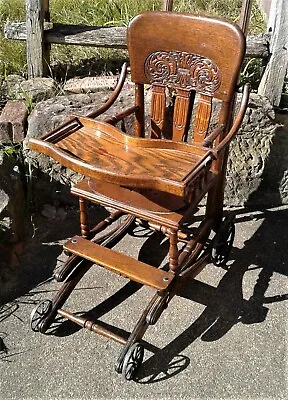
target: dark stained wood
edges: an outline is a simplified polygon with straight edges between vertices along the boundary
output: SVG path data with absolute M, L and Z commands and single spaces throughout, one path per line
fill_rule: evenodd
M 67 311 L 68 310 L 58 309 L 58 314 L 67 319 L 86 329 L 105 337 L 106 337 L 115 341 L 123 345 L 126 343 L 126 340 L 122 337 L 110 331 L 99 324 L 89 320 L 86 318 L 79 316 Z
M 195 123 L 193 132 L 194 136 L 193 141 L 194 139 L 194 143 L 202 143 L 208 131 L 211 116 L 212 106 L 212 100 L 211 96 L 201 95 L 198 103 L 196 115 L 195 119 Z
M 182 141 L 184 137 L 187 130 L 187 126 L 189 122 L 190 98 L 190 91 L 188 90 L 177 89 L 175 102 L 174 106 L 173 125 L 173 134 L 172 138 L 176 141 Z
M 178 268 L 178 248 L 177 243 L 178 245 L 178 240 L 177 231 L 170 231 L 169 234 L 170 243 L 169 250 L 169 269 L 174 272 L 177 272 Z
M 247 85 L 245 85 L 243 90 L 243 94 L 239 111 L 230 130 L 222 141 L 215 147 L 214 152 L 215 156 L 218 157 L 220 153 L 224 151 L 227 147 L 228 145 L 239 129 L 244 118 L 248 103 L 249 97 L 250 87 L 248 83 Z
M 137 106 L 133 106 L 121 112 L 114 115 L 115 116 L 105 118 L 103 121 L 104 122 L 115 126 L 118 122 L 122 121 L 127 117 L 132 114 L 136 114 L 139 110 L 139 107 Z M 122 127 L 121 130 L 123 131 Z
M 140 283 L 157 289 L 158 290 L 165 290 L 169 285 L 175 276 L 168 272 L 150 266 L 125 255 L 91 242 L 79 236 L 75 236 L 63 246 L 65 249 L 72 253 L 87 259 L 122 276 L 136 281 Z
M 135 84 L 135 104 L 138 108 L 136 112 L 135 113 L 134 134 L 136 137 L 140 137 L 144 138 L 145 136 L 145 117 L 144 96 L 144 85 L 142 84 Z
M 194 200 L 193 204 L 187 205 L 181 197 L 174 196 L 169 194 L 151 190 L 146 190 L 134 191 L 127 188 L 101 181 L 86 178 L 72 187 L 71 191 L 73 195 L 82 196 L 91 201 L 107 206 L 119 208 L 125 212 L 155 223 L 168 227 L 175 230 L 179 229 L 184 221 L 188 218 L 187 211 L 194 212 L 204 194 L 199 194 Z M 212 173 L 206 182 L 207 188 L 212 186 L 216 178 Z
M 106 197 L 117 207 L 141 217 L 141 212 L 155 223 L 160 219 L 170 228 L 179 228 L 179 223 L 185 219 L 182 212 L 170 202 L 171 212 L 168 218 L 160 217 L 164 199 L 169 194 L 169 203 L 173 197 L 180 199 L 175 204 L 183 202 L 194 208 L 196 204 L 211 188 L 224 166 L 225 150 L 237 131 L 243 118 L 243 112 L 247 104 L 247 95 L 240 113 L 242 117 L 238 118 L 230 131 L 230 115 L 234 99 L 232 89 L 236 84 L 244 49 L 244 38 L 242 32 L 235 26 L 218 19 L 171 13 L 156 13 L 143 13 L 140 17 L 135 17 L 129 26 L 128 41 L 132 64 L 131 70 L 132 78 L 144 77 L 143 81 L 135 81 L 135 106 L 101 122 L 87 118 L 73 117 L 71 121 L 39 139 L 30 139 L 30 147 L 53 157 L 64 165 L 94 179 L 105 183 L 99 194 L 95 189 L 73 189 L 74 193 L 98 202 L 107 204 Z M 171 140 L 160 140 L 164 126 L 166 98 L 166 86 L 173 89 L 175 96 Z M 152 83 L 151 110 L 151 139 L 144 139 L 144 83 L 148 78 Z M 212 96 L 224 98 L 219 118 L 219 126 L 206 140 L 212 109 Z M 194 145 L 180 142 L 186 137 L 190 123 L 192 95 L 195 91 L 200 94 L 196 114 L 194 128 Z M 119 95 L 124 83 L 128 67 L 124 64 L 119 82 L 110 99 L 98 110 L 89 115 L 95 117 L 110 108 Z M 135 113 L 134 137 L 123 134 L 119 129 L 112 126 L 131 113 Z M 204 46 L 194 38 L 191 43 L 188 28 L 192 26 L 200 37 L 203 31 L 215 36 L 216 50 L 209 44 Z M 137 35 L 148 37 L 148 41 L 140 41 L 142 48 L 135 61 L 134 41 Z M 186 41 L 176 33 L 171 40 L 169 27 L 179 22 L 180 33 L 188 34 Z M 217 54 L 217 47 L 223 33 L 232 42 Z M 156 19 L 159 30 L 153 42 L 149 28 Z M 121 196 L 126 196 L 125 188 L 130 189 L 133 200 L 129 205 L 121 200 Z M 151 201 L 149 190 L 164 193 L 158 198 L 159 208 L 155 204 L 155 198 Z M 223 191 L 215 189 L 215 194 L 207 197 L 221 197 L 218 192 Z M 236 59 L 231 60 L 231 45 Z M 226 47 L 228 47 L 229 54 L 225 62 Z M 142 61 L 142 75 L 138 73 Z M 210 206 L 213 212 L 214 199 Z M 156 45 L 162 50 L 157 51 Z M 110 194 L 105 197 L 105 191 Z M 146 54 L 145 61 L 142 53 Z
M 165 90 L 165 86 L 159 85 L 152 85 L 151 108 L 150 114 L 151 118 L 151 138 L 155 139 L 161 139 L 162 137 L 164 123 L 165 113 L 166 99 Z
M 81 197 L 79 197 L 79 202 L 80 220 L 80 224 L 81 234 L 83 237 L 87 237 L 89 232 L 88 220 L 87 209 L 86 199 Z

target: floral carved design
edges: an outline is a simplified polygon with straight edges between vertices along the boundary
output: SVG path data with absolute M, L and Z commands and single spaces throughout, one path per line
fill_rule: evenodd
M 171 51 L 169 52 L 163 51 L 153 53 L 148 56 L 145 62 L 145 75 L 151 83 L 156 83 L 170 86 L 176 88 L 191 90 L 195 90 L 201 94 L 212 96 L 220 86 L 221 82 L 221 75 L 218 66 L 209 59 L 197 54 L 193 54 L 177 51 Z

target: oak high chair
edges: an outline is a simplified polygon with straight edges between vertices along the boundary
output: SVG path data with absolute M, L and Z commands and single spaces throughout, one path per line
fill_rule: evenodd
M 75 236 L 63 246 L 70 255 L 62 270 L 55 277 L 64 284 L 52 301 L 46 300 L 36 307 L 31 316 L 31 329 L 44 333 L 58 314 L 88 329 L 112 339 L 124 345 L 116 364 L 116 371 L 124 374 L 126 379 L 133 379 L 143 359 L 144 350 L 141 340 L 149 325 L 155 324 L 179 288 L 198 274 L 211 259 L 217 265 L 225 264 L 234 238 L 233 219 L 228 217 L 222 223 L 223 211 L 223 195 L 228 146 L 241 124 L 248 101 L 248 86 L 244 87 L 241 105 L 236 118 L 232 117 L 239 72 L 245 51 L 245 37 L 238 27 L 221 19 L 168 12 L 147 12 L 133 18 L 128 27 L 127 40 L 130 59 L 131 78 L 135 85 L 135 105 L 114 116 L 101 121 L 94 120 L 112 105 L 121 91 L 127 72 L 127 65 L 123 66 L 118 85 L 109 100 L 98 110 L 87 117 L 73 116 L 70 121 L 39 139 L 30 139 L 30 148 L 52 157 L 63 165 L 83 174 L 85 178 L 70 191 L 79 197 L 81 236 Z M 78 282 L 94 263 L 132 280 L 155 289 L 155 295 L 143 312 L 127 340 L 96 323 L 62 309 L 64 303 Z M 115 240 L 119 239 L 135 222 L 153 230 L 160 231 L 170 239 L 169 264 L 166 270 L 153 267 L 109 248 Z M 114 209 L 111 215 L 89 230 L 86 208 L 86 200 Z M 151 85 L 151 131 L 145 134 L 144 98 L 144 85 Z M 200 202 L 207 193 L 206 212 L 199 226 L 193 226 L 193 217 Z M 216 129 L 209 128 L 213 99 L 217 99 L 221 104 Z M 134 134 L 129 136 L 124 129 L 126 116 L 135 115 Z M 122 217 L 122 223 L 107 235 L 105 230 L 111 223 Z M 174 116 L 166 110 L 169 97 Z M 209 240 L 213 231 L 215 235 L 213 241 Z

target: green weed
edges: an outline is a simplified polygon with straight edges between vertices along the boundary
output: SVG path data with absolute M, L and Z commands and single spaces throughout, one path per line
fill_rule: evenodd
M 84 0 L 50 0 L 51 21 L 56 23 L 81 24 L 101 26 L 114 25 L 120 25 L 125 26 L 134 15 L 146 10 L 156 10 L 161 8 L 162 1 L 148 0 L 92 0 L 88 1 Z M 52 45 L 51 58 L 51 66 L 60 65 L 66 74 L 65 68 L 69 68 L 73 65 L 81 64 L 83 60 L 93 58 L 98 65 L 98 73 L 107 72 L 115 66 L 115 59 L 119 57 L 123 59 L 127 56 L 125 52 L 111 49 L 99 49 L 91 47 L 75 46 Z M 242 1 L 243 0 L 175 0 L 174 5 L 174 11 L 190 12 L 222 16 L 235 22 L 239 19 Z M 27 70 L 26 59 L 25 43 L 4 39 L 0 32 L 0 77 L 14 72 L 25 75 Z M 0 4 L 0 31 L 3 32 L 3 27 L 7 21 L 25 21 L 25 0 L 2 0 Z M 265 30 L 262 17 L 254 0 L 250 25 L 250 34 L 256 34 Z M 95 73 L 95 69 L 86 72 L 84 74 Z

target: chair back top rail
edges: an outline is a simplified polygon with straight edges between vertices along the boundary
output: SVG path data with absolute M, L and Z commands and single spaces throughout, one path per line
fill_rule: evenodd
M 155 84 L 169 86 L 175 89 L 194 90 L 200 94 L 218 98 L 225 101 L 230 101 L 235 89 L 241 64 L 245 53 L 245 37 L 239 27 L 224 20 L 198 15 L 161 12 L 147 12 L 134 17 L 128 26 L 127 41 L 130 60 L 132 81 L 139 83 Z

